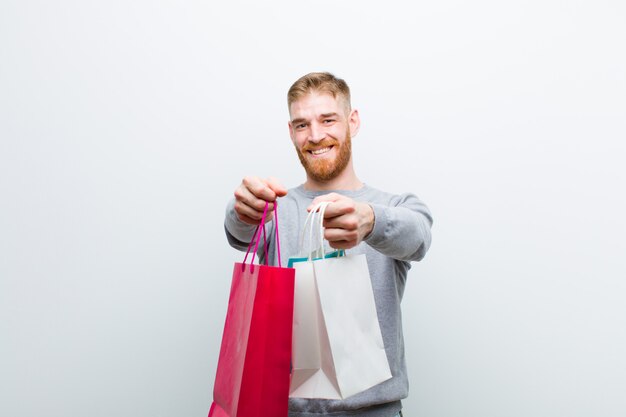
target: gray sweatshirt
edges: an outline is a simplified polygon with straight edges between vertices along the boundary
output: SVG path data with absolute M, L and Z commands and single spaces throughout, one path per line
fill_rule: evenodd
M 364 241 L 354 248 L 347 250 L 348 254 L 365 254 L 370 272 L 378 316 L 386 352 L 393 377 L 363 392 L 342 400 L 308 399 L 290 398 L 289 417 L 316 417 L 322 415 L 362 417 L 393 417 L 401 408 L 400 400 L 408 396 L 408 381 L 406 368 L 400 304 L 403 296 L 410 261 L 419 261 L 424 257 L 430 245 L 432 218 L 428 208 L 413 194 L 392 195 L 365 185 L 357 191 L 332 190 L 357 201 L 369 203 L 375 214 L 375 227 Z M 278 223 L 282 266 L 286 266 L 289 258 L 299 256 L 299 239 L 307 214 L 306 209 L 314 198 L 331 191 L 307 191 L 302 185 L 288 191 L 286 196 L 278 200 Z M 242 251 L 246 250 L 255 228 L 240 221 L 234 210 L 234 198 L 227 205 L 225 221 L 226 236 L 231 246 Z M 268 265 L 277 265 L 273 228 L 273 221 L 266 224 L 268 243 Z M 260 263 L 264 263 L 265 255 L 260 244 L 259 249 Z

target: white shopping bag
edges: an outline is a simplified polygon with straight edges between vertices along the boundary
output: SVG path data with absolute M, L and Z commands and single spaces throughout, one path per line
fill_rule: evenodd
M 387 358 L 379 325 L 370 277 L 365 255 L 345 256 L 325 255 L 323 247 L 323 230 L 322 223 L 324 211 L 328 203 L 323 203 L 314 208 L 307 218 L 304 229 L 310 226 L 309 250 L 314 240 L 319 246 L 304 259 L 300 258 L 291 263 L 296 272 L 292 364 L 293 368 L 290 389 L 290 397 L 309 398 L 342 399 L 363 391 L 392 377 Z M 314 239 L 316 232 L 319 239 Z

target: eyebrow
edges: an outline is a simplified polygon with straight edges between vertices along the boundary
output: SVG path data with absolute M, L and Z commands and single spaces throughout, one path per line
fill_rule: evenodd
M 336 117 L 339 115 L 335 112 L 330 112 L 332 113 L 325 113 L 320 115 L 319 118 L 322 119 L 328 118 L 331 117 Z M 297 118 L 292 120 L 291 119 L 291 124 L 294 125 L 296 125 L 308 121 L 304 118 Z
M 299 124 L 306 121 L 306 119 L 302 118 L 298 118 L 291 120 L 291 124 L 294 125 Z

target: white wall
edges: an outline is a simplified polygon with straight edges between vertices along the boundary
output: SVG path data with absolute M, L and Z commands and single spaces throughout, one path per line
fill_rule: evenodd
M 407 417 L 626 416 L 626 265 L 624 259 L 626 154 L 626 8 L 622 1 L 440 1 L 411 4 L 321 1 L 311 2 L 169 2 L 3 1 L 0 12 L 0 416 L 205 416 L 209 405 L 233 262 L 242 258 L 224 240 L 222 219 L 225 203 L 244 174 L 273 175 L 294 187 L 304 176 L 287 137 L 285 91 L 297 77 L 314 70 L 329 70 L 349 81 L 364 124 L 354 144 L 357 172 L 366 183 L 392 191 L 414 191 L 429 205 L 435 215 L 434 242 L 428 257 L 413 268 L 403 304 L 411 388 L 405 407 Z

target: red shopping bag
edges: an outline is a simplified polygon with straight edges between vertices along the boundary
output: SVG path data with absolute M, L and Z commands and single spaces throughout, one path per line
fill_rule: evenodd
M 235 263 L 229 301 L 213 393 L 213 402 L 208 417 L 287 417 L 290 380 L 290 371 L 295 277 L 293 268 L 282 268 L 280 264 L 280 253 L 278 237 L 278 220 L 276 215 L 276 241 L 279 263 L 278 267 L 263 265 L 245 264 L 250 250 L 256 239 L 252 261 L 257 251 L 262 231 L 265 237 L 264 221 L 267 211 L 267 203 L 262 220 L 249 247 L 243 263 Z

